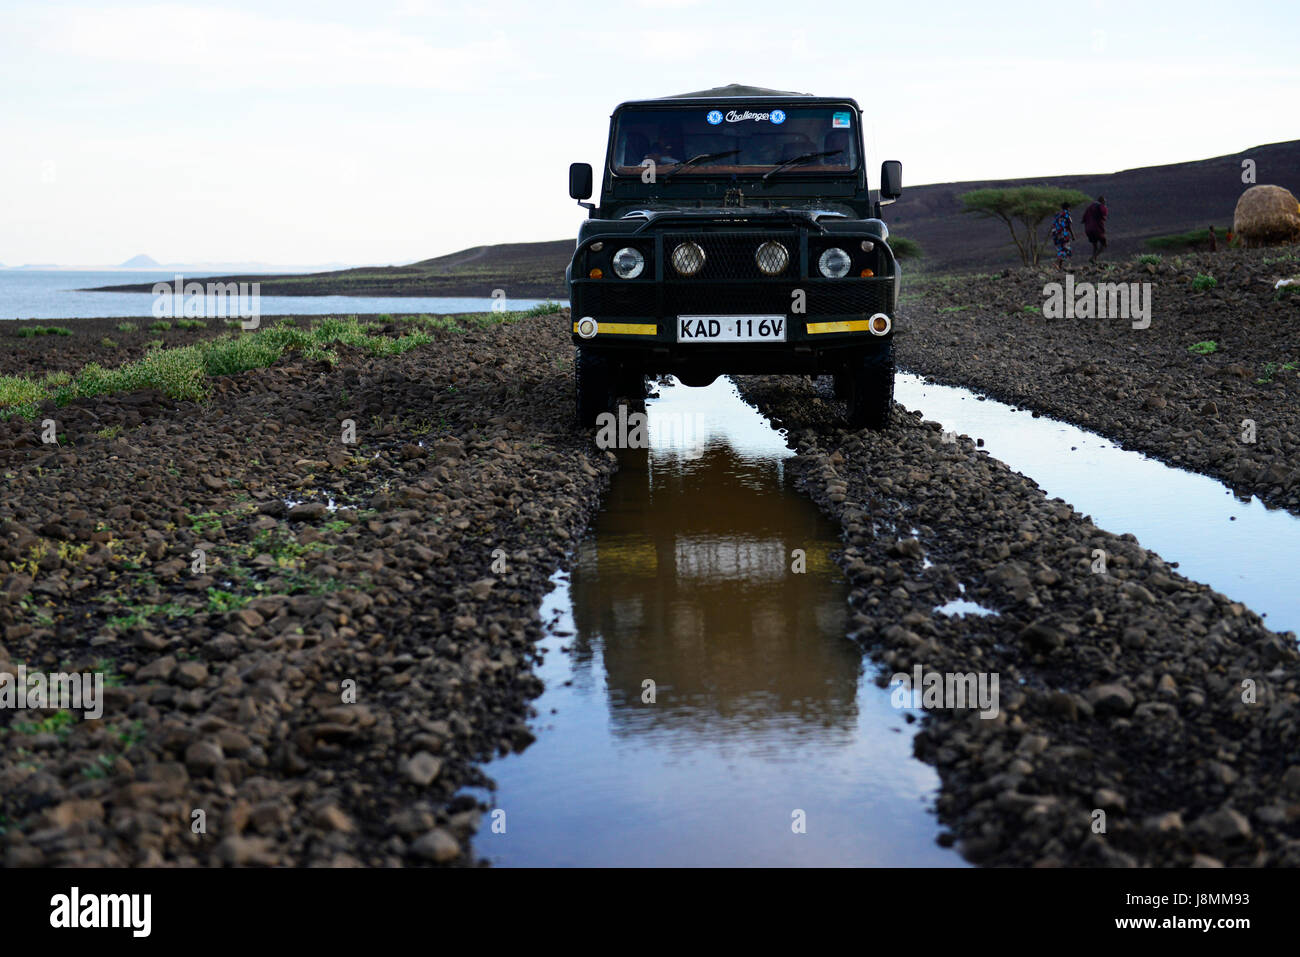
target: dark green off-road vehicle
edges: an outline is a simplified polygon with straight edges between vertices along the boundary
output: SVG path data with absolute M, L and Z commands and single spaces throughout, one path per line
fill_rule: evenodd
M 619 105 L 612 116 L 599 205 L 584 202 L 593 192 L 593 170 L 587 163 L 570 166 L 570 194 L 589 210 L 567 273 L 575 342 L 578 415 L 589 426 L 621 396 L 641 397 L 646 374 L 672 373 L 687 385 L 707 385 L 721 374 L 832 374 L 836 397 L 846 400 L 850 425 L 884 428 L 892 405 L 894 370 L 892 332 L 900 275 L 879 210 L 901 194 L 901 164 L 883 162 L 878 195 L 873 198 L 865 173 L 860 108 L 854 100 L 734 86 Z

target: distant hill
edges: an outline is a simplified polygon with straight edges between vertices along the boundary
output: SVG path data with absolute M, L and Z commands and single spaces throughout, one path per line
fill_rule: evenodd
M 358 267 L 335 271 L 286 275 L 244 275 L 211 277 L 210 281 L 258 281 L 261 295 L 331 295 L 461 297 L 490 297 L 493 289 L 504 289 L 508 299 L 553 298 L 564 297 L 564 271 L 576 243 L 572 240 L 480 246 L 402 266 Z M 96 291 L 151 291 L 152 284 L 135 284 L 100 287 Z
M 1017 180 L 974 181 L 906 187 L 900 201 L 885 208 L 885 219 L 897 234 L 919 242 L 924 256 L 905 270 L 980 271 L 1019 264 L 1003 224 L 961 213 L 960 194 L 977 188 L 1051 184 L 1107 197 L 1109 256 L 1119 258 L 1145 250 L 1144 239 L 1201 229 L 1213 224 L 1223 232 L 1230 228 L 1236 201 L 1246 187 L 1241 181 L 1242 159 L 1255 160 L 1258 182 L 1279 184 L 1300 194 L 1300 144 L 1300 140 L 1257 147 L 1235 154 L 1204 160 L 1101 174 L 1067 175 Z M 574 248 L 574 239 L 479 246 L 401 266 L 367 267 L 293 275 L 246 275 L 221 278 L 260 282 L 263 295 L 460 296 L 488 297 L 498 287 L 511 298 L 565 297 L 563 274 Z M 149 291 L 149 284 L 103 287 L 115 291 Z M 1080 228 L 1076 254 L 1089 251 Z
M 1094 198 L 1105 194 L 1109 211 L 1107 224 L 1108 256 L 1122 257 L 1146 251 L 1145 239 L 1217 226 L 1221 237 L 1231 227 L 1236 201 L 1247 186 L 1241 181 L 1243 159 L 1255 160 L 1257 181 L 1279 185 L 1300 193 L 1300 140 L 1251 148 L 1240 153 L 1199 161 L 1133 169 L 1109 174 L 1066 175 L 1020 180 L 976 181 L 906 187 L 900 200 L 884 210 L 890 229 L 921 244 L 924 254 L 920 263 L 928 270 L 979 270 L 1018 264 L 1004 224 L 962 213 L 959 195 L 973 189 L 1028 185 L 1049 185 L 1078 189 Z M 1077 222 L 1083 210 L 1076 210 L 1076 255 L 1090 249 Z
M 120 264 L 118 268 L 161 268 L 161 264 L 149 256 L 144 254 L 139 254 Z

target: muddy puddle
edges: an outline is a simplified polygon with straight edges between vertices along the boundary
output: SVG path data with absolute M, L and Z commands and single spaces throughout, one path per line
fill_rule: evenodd
M 929 383 L 912 374 L 899 374 L 896 384 L 896 400 L 957 432 L 982 439 L 989 454 L 1032 479 L 1051 497 L 1059 497 L 1091 518 L 1097 526 L 1117 534 L 1132 533 L 1142 546 L 1177 564 L 1180 574 L 1208 585 L 1264 616 L 1267 626 L 1278 631 L 1300 631 L 1300 520 L 1283 510 L 1267 509 L 1257 498 L 1239 499 L 1215 479 L 1168 466 L 1078 427 L 1006 405 L 960 388 Z
M 606 866 L 809 865 L 962 866 L 958 855 L 935 844 L 939 826 L 929 809 L 938 783 L 934 770 L 911 757 L 914 727 L 870 679 L 876 671 L 846 636 L 847 588 L 830 554 L 840 545 L 838 529 L 793 487 L 783 465 L 792 454 L 762 416 L 742 402 L 731 383 L 721 380 L 705 390 L 660 385 L 660 398 L 648 400 L 649 450 L 626 451 L 593 529 L 575 552 L 570 576 L 559 573 L 541 611 L 548 627 L 534 745 L 486 767 L 499 790 L 476 795 L 504 814 L 487 815 L 475 843 L 478 854 L 498 865 L 602 865 Z

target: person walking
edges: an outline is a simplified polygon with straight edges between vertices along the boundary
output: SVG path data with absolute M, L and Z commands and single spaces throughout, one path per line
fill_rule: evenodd
M 1086 235 L 1093 248 L 1090 263 L 1094 263 L 1106 248 L 1107 244 L 1105 226 L 1108 210 L 1104 196 L 1100 196 L 1084 212 L 1082 219 Z
M 1074 238 L 1069 203 L 1063 203 L 1061 210 L 1053 220 L 1050 234 L 1056 248 L 1056 263 L 1059 271 L 1065 271 L 1065 264 L 1072 254 L 1071 244 Z

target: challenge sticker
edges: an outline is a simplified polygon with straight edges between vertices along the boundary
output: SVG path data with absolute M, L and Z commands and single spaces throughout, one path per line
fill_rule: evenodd
M 732 123 L 751 121 L 768 121 L 779 125 L 785 121 L 787 115 L 781 110 L 776 110 L 769 112 L 756 112 L 748 110 L 742 111 L 730 110 L 725 115 L 717 109 L 709 111 L 706 115 L 707 122 L 712 125 L 717 125 L 723 122 Z
M 851 122 L 851 114 L 848 112 L 835 112 L 832 117 L 832 124 L 833 128 L 850 128 Z

